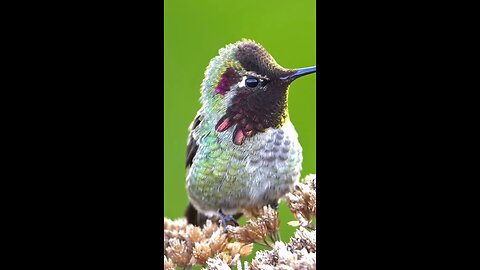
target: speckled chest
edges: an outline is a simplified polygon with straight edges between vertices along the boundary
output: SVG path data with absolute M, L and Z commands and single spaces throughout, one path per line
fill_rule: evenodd
M 298 137 L 292 123 L 288 121 L 283 127 L 278 129 L 271 128 L 248 139 L 241 145 L 236 145 L 231 142 L 232 131 L 219 133 L 213 131 L 198 139 L 199 147 L 187 176 L 187 189 L 191 201 L 197 209 L 203 212 L 214 212 L 220 209 L 226 214 L 239 212 L 241 208 L 264 205 L 274 202 L 287 193 L 300 176 L 302 157 L 302 149 L 298 141 Z

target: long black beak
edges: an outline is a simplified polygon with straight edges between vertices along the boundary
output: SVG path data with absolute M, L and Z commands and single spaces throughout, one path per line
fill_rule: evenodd
M 290 80 L 292 81 L 300 77 L 316 72 L 316 66 L 311 67 L 303 68 L 302 68 L 294 70 L 294 73 L 286 77 L 280 78 L 283 80 Z

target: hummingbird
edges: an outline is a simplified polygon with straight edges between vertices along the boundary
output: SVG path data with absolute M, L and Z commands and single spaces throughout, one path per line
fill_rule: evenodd
M 188 223 L 203 227 L 208 217 L 220 219 L 224 227 L 230 222 L 238 225 L 237 220 L 242 214 L 242 209 L 270 205 L 276 209 L 280 198 L 290 191 L 299 178 L 302 167 L 302 148 L 298 140 L 298 135 L 290 119 L 288 111 L 288 87 L 295 79 L 316 72 L 316 66 L 297 69 L 287 69 L 279 65 L 264 47 L 252 40 L 244 39 L 233 44 L 229 44 L 219 50 L 219 54 L 211 60 L 205 72 L 205 76 L 201 85 L 201 107 L 189 128 L 190 132 L 187 143 L 186 166 L 187 173 L 186 182 L 189 204 L 185 213 Z

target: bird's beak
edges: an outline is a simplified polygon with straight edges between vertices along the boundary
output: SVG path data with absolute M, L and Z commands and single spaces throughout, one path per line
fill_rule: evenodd
M 296 79 L 305 75 L 306 75 L 317 72 L 316 71 L 316 66 L 311 67 L 303 68 L 302 68 L 294 70 L 294 72 L 288 76 L 280 78 L 283 80 L 288 80 L 292 81 Z

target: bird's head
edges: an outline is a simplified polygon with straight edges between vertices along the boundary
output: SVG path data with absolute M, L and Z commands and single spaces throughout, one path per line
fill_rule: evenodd
M 288 108 L 287 104 L 288 94 L 288 88 L 291 82 L 302 76 L 316 72 L 316 67 L 296 69 L 287 69 L 280 66 L 266 50 L 259 44 L 249 40 L 243 40 L 234 44 L 230 44 L 220 50 L 218 56 L 212 59 L 205 73 L 205 77 L 202 86 L 202 95 L 201 99 L 204 113 L 215 120 L 215 128 L 217 132 L 223 132 L 234 127 L 232 139 L 235 144 L 240 145 L 248 137 L 254 136 L 257 132 L 263 132 L 269 128 L 278 128 L 284 125 L 288 117 Z

